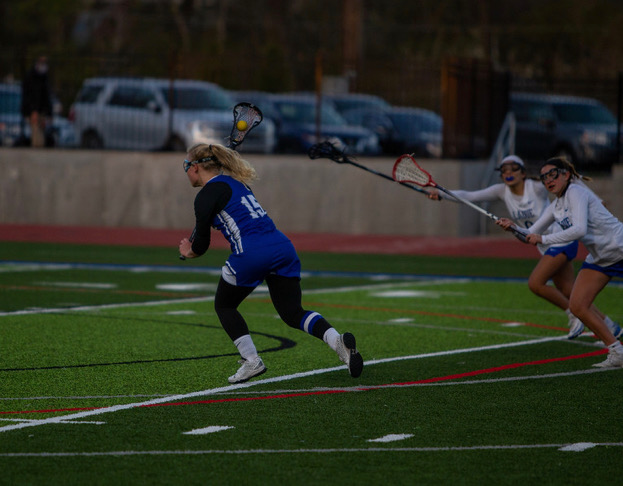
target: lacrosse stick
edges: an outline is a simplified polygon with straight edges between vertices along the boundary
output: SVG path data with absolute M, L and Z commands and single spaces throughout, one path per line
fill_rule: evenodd
M 236 105 L 233 110 L 234 117 L 234 121 L 229 139 L 228 147 L 235 150 L 237 146 L 241 144 L 248 133 L 254 128 L 261 123 L 263 119 L 263 115 L 260 109 L 256 106 L 250 103 L 242 102 Z
M 434 181 L 429 173 L 420 167 L 411 155 L 405 154 L 398 158 L 394 165 L 392 173 L 393 179 L 399 182 L 412 183 L 424 187 L 428 186 L 437 188 L 460 202 L 480 212 L 494 221 L 500 219 L 496 216 L 468 200 L 459 197 L 451 191 L 446 189 Z M 512 226 L 508 228 L 521 242 L 526 243 L 526 235 Z
M 327 158 L 340 164 L 347 163 L 371 173 L 391 181 L 395 181 L 395 179 L 386 174 L 379 172 L 356 162 L 349 158 L 344 152 L 339 150 L 334 144 L 329 141 L 325 141 L 314 145 L 308 150 L 308 156 L 312 159 Z M 424 194 L 429 195 L 429 192 L 417 186 L 405 182 L 397 181 L 404 186 Z
M 263 119 L 263 115 L 260 109 L 256 106 L 247 102 L 240 102 L 233 109 L 234 120 L 227 147 L 236 150 L 236 147 L 242 143 L 249 132 L 254 128 L 261 123 Z M 196 226 L 188 239 L 192 243 L 196 233 Z M 186 256 L 179 255 L 180 260 L 186 260 Z

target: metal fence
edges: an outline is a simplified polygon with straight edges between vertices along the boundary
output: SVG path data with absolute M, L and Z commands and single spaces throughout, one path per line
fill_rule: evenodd
M 470 112 L 462 115 L 472 125 L 457 135 L 468 137 L 461 146 L 472 147 L 472 151 L 458 150 L 451 154 L 460 157 L 479 157 L 490 152 L 504 117 L 503 100 L 505 91 L 525 91 L 576 95 L 596 98 L 602 102 L 622 121 L 623 77 L 618 72 L 608 79 L 525 79 L 506 71 L 492 70 L 495 75 L 495 82 L 475 83 L 471 91 L 464 82 L 455 94 L 464 98 L 456 100 L 456 105 Z M 226 62 L 208 71 L 199 67 L 208 63 L 203 59 L 193 59 L 194 72 L 188 65 L 180 65 L 180 59 L 170 53 L 138 61 L 129 56 L 86 56 L 49 53 L 52 87 L 60 103 L 60 114 L 66 117 L 84 80 L 96 76 L 145 76 L 167 78 L 193 78 L 214 82 L 226 89 L 237 90 L 269 89 L 266 80 L 240 73 L 240 66 L 246 66 L 246 62 Z M 444 115 L 444 104 L 448 105 L 448 92 L 444 90 L 443 66 L 425 62 L 420 63 L 388 61 L 380 63 L 364 63 L 355 76 L 344 76 L 351 91 L 374 94 L 395 105 L 414 106 L 429 109 Z M 4 82 L 19 82 L 34 60 L 17 52 L 0 53 L 0 79 Z M 309 65 L 309 75 L 291 86 L 292 91 L 312 91 L 316 88 L 315 66 Z M 482 109 L 485 100 L 491 109 Z M 482 64 L 469 61 L 470 66 Z

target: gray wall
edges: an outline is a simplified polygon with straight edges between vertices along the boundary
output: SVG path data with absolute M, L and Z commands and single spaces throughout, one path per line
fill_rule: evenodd
M 190 187 L 182 168 L 183 153 L 158 153 L 72 150 L 16 149 L 2 148 L 0 152 L 0 223 L 184 229 L 194 224 L 193 202 L 197 189 Z M 350 234 L 372 234 L 464 236 L 498 231 L 474 210 L 449 202 L 435 202 L 414 191 L 348 164 L 338 164 L 328 160 L 311 160 L 305 156 L 265 155 L 244 155 L 255 167 L 260 178 L 253 186 L 256 197 L 283 231 Z M 483 162 L 462 162 L 432 159 L 419 161 L 445 188 L 478 188 L 485 166 Z M 623 168 L 617 166 L 611 176 L 598 178 L 590 185 L 605 201 L 611 211 L 620 219 L 623 215 L 623 199 L 618 189 L 623 187 Z M 362 158 L 357 162 L 390 175 L 394 158 Z M 488 209 L 501 216 L 506 215 L 503 206 L 495 204 Z

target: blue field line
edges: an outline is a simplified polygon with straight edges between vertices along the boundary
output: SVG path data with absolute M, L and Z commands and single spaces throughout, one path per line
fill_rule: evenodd
M 0 271 L 6 271 L 3 266 L 23 267 L 34 266 L 44 269 L 57 270 L 77 269 L 90 270 L 125 271 L 127 272 L 186 273 L 203 274 L 217 276 L 221 274 L 221 267 L 194 267 L 186 265 L 147 265 L 95 263 L 20 261 L 0 260 Z M 358 272 L 303 270 L 301 276 L 345 278 L 364 278 L 378 280 L 427 280 L 431 279 L 453 281 L 460 280 L 490 282 L 506 282 L 527 283 L 528 278 L 522 277 L 500 277 L 465 275 L 423 274 L 395 273 Z M 623 288 L 623 280 L 617 279 L 609 282 L 608 286 L 612 287 Z
M 42 269 L 57 270 L 99 270 L 132 272 L 187 273 L 214 275 L 221 275 L 221 267 L 193 267 L 186 265 L 146 265 L 63 262 L 48 262 L 0 260 L 0 272 L 3 266 L 25 267 L 38 267 Z M 527 282 L 527 278 L 519 277 L 493 277 L 466 275 L 414 274 L 404 273 L 394 273 L 326 271 L 303 270 L 302 276 L 349 278 L 363 278 L 379 280 L 426 280 L 430 279 L 453 280 L 488 281 L 518 282 L 523 283 Z

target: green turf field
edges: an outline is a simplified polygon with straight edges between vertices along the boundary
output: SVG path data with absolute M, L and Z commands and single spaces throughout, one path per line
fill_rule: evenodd
M 589 334 L 572 341 L 566 339 L 566 315 L 530 293 L 525 282 L 535 261 L 302 253 L 304 307 L 322 313 L 340 332 L 351 331 L 366 362 L 362 377 L 353 380 L 336 356 L 323 342 L 286 326 L 277 317 L 264 288 L 258 288 L 242 306 L 268 372 L 245 384 L 229 385 L 226 378 L 237 370 L 237 352 L 216 319 L 211 301 L 226 252 L 213 250 L 197 261 L 179 262 L 175 249 L 0 243 L 0 484 L 150 484 L 264 484 L 597 485 L 616 484 L 623 453 L 623 432 L 618 415 L 622 405 L 623 371 L 595 369 L 591 365 L 604 359 L 603 350 Z M 600 296 L 596 304 L 618 322 L 623 321 L 623 287 L 615 280 Z

